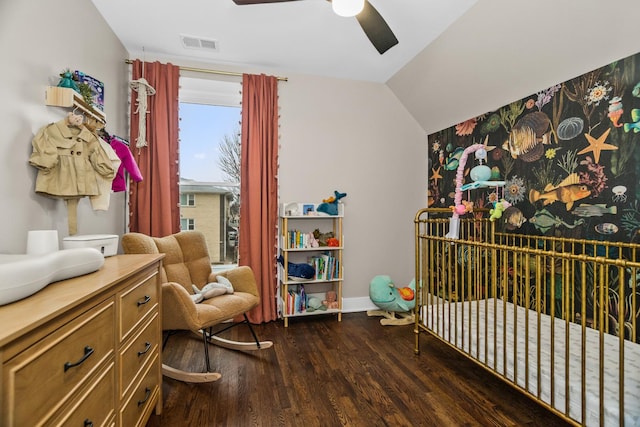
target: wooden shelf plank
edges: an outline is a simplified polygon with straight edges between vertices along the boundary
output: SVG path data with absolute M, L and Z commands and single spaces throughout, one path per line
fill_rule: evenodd
M 104 112 L 97 109 L 85 102 L 85 101 L 80 94 L 71 88 L 48 86 L 45 92 L 45 104 L 51 106 L 68 107 L 66 108 L 74 107 L 78 108 L 87 114 L 104 123 L 106 123 L 106 116 Z

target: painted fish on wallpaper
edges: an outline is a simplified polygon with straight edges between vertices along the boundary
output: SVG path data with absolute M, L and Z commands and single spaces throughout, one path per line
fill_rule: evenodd
M 617 228 L 619 227 L 612 223 L 600 223 L 602 224 L 598 224 L 594 227 L 596 232 L 603 235 L 609 235 L 617 233 L 619 229 Z
M 529 222 L 535 226 L 539 230 L 543 233 L 545 233 L 552 228 L 557 226 L 562 225 L 567 228 L 574 228 L 584 223 L 584 219 L 581 218 L 577 220 L 572 224 L 567 223 L 561 218 L 549 212 L 546 208 L 536 212 L 533 217 L 529 219 Z
M 605 214 L 617 214 L 617 206 L 613 206 L 607 207 L 606 204 L 594 204 L 596 205 L 588 204 L 581 204 L 572 211 L 573 214 L 578 216 L 585 217 L 597 217 L 601 216 Z
M 633 129 L 634 133 L 636 133 L 640 132 L 640 109 L 632 109 L 631 111 L 631 115 L 632 123 L 624 123 L 624 127 L 623 128 L 625 132 L 628 132 Z
M 502 148 L 510 153 L 514 159 L 518 158 L 526 162 L 531 162 L 539 160 L 544 153 L 544 144 L 549 144 L 549 133 L 550 121 L 547 115 L 541 112 L 532 112 L 524 116 L 514 125 L 509 134 L 507 141 L 505 141 Z
M 459 161 L 465 149 L 461 147 L 457 147 L 448 157 L 444 166 L 445 170 L 456 170 L 459 164 Z
M 572 173 L 559 184 L 556 187 L 549 183 L 544 189 L 542 193 L 532 188 L 529 193 L 529 200 L 532 204 L 540 200 L 543 200 L 543 205 L 548 205 L 557 201 L 565 203 L 567 212 L 571 209 L 576 201 L 587 197 L 592 193 L 587 186 L 579 183 L 579 177 L 577 173 Z
M 521 210 L 513 206 L 511 206 L 506 208 L 503 214 L 506 229 L 510 230 L 514 230 L 521 227 L 527 220 L 523 214 Z
M 610 119 L 612 123 L 615 127 L 620 127 L 624 126 L 618 121 L 622 115 L 624 111 L 623 109 L 622 98 L 618 97 L 619 96 L 614 96 L 609 102 L 608 113 L 607 115 Z

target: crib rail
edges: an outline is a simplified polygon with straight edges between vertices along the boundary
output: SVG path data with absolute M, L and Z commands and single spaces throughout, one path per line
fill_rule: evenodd
M 637 327 L 640 317 L 640 246 L 626 243 L 532 236 L 500 232 L 483 211 L 476 211 L 468 218 L 461 218 L 458 239 L 446 238 L 451 211 L 447 209 L 423 209 L 415 215 L 415 273 L 417 288 L 415 353 L 420 351 L 420 332 L 429 332 L 471 358 L 485 368 L 509 382 L 567 420 L 577 425 L 640 425 L 640 334 Z

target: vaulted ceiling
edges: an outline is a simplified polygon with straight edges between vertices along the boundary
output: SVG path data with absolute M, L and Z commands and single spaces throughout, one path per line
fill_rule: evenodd
M 178 2 L 171 0 L 91 0 L 133 58 L 164 58 L 178 64 L 182 61 L 255 68 L 376 82 L 385 82 L 435 39 L 452 23 L 469 9 L 478 0 L 369 0 L 371 5 L 379 12 L 398 39 L 398 43 L 382 54 L 373 46 L 355 17 L 347 18 L 335 15 L 328 0 L 311 0 L 289 1 L 266 4 L 238 5 L 232 0 L 189 0 Z

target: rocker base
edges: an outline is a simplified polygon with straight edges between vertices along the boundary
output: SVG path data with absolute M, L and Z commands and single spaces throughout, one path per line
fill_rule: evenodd
M 191 383 L 204 383 L 217 381 L 221 378 L 221 374 L 211 372 L 201 373 L 189 372 L 177 369 L 172 367 L 162 363 L 162 375 L 179 381 Z
M 367 311 L 367 316 L 383 316 L 384 318 L 379 320 L 382 325 L 406 325 L 411 324 L 415 322 L 415 318 L 413 313 L 406 312 L 402 313 L 392 312 L 381 310 L 371 310 Z M 396 315 L 401 316 L 396 318 Z

